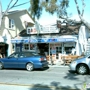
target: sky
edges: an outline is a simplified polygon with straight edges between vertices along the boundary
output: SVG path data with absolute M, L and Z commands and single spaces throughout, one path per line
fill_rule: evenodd
M 53 15 L 50 14 L 44 11 L 43 11 L 41 16 L 39 20 L 37 21 L 42 25 L 46 25 L 56 23 L 56 22 L 58 18 L 57 19 L 57 14 L 56 13 Z M 78 20 L 79 20 L 79 18 L 77 12 L 77 11 L 74 0 L 70 0 L 70 4 L 68 10 L 69 13 L 73 13 L 72 14 L 71 18 Z M 90 14 L 90 7 L 89 3 L 90 5 L 90 0 L 84 0 L 86 5 L 85 7 L 84 18 L 86 20 L 89 22 L 90 22 L 90 16 L 89 18 Z M 3 11 L 5 11 L 8 5 L 11 0 L 1 0 L 2 6 Z M 17 7 L 16 7 L 11 10 L 24 9 L 28 9 L 30 7 L 30 3 L 27 3 L 27 4 Z M 17 4 L 20 4 L 26 2 L 30 1 L 28 0 L 19 0 Z M 81 1 L 83 0 L 77 0 L 79 3 L 81 11 L 82 9 L 82 5 Z M 15 1 L 16 0 L 14 0 L 14 1 Z M 13 2 L 12 3 L 13 5 Z

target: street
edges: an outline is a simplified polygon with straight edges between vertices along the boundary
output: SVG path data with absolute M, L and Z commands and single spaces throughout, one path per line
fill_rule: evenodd
M 30 72 L 26 70 L 8 69 L 0 70 L 0 90 L 21 90 L 22 87 L 22 90 L 63 90 L 60 88 L 66 88 L 64 87 L 76 89 L 79 88 L 81 89 L 84 83 L 85 83 L 89 84 L 90 82 L 90 76 L 88 75 L 77 75 L 79 74 L 69 72 L 69 68 L 68 66 L 64 66 L 62 67 L 50 67 L 49 69 L 41 70 L 42 69 L 35 70 L 31 72 Z

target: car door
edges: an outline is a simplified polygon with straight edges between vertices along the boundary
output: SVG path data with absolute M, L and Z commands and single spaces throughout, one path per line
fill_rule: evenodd
M 21 53 L 20 54 L 18 60 L 18 64 L 20 68 L 26 68 L 27 61 L 28 63 L 30 59 L 30 52 L 29 54 L 29 58 L 27 55 L 29 53 L 26 52 L 27 53 L 23 52 Z
M 20 53 L 19 55 L 18 62 L 19 68 L 25 68 L 26 63 L 26 59 L 24 53 Z
M 10 56 L 5 59 L 4 59 L 3 63 L 4 61 L 4 67 L 7 68 L 18 68 L 18 53 L 14 53 L 10 55 Z
M 88 56 L 88 65 L 90 69 L 90 56 Z

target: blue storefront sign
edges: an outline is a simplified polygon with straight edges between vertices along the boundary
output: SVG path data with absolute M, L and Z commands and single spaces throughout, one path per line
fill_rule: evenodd
M 51 38 L 47 40 L 49 41 L 47 42 L 57 42 L 58 40 L 59 39 Z

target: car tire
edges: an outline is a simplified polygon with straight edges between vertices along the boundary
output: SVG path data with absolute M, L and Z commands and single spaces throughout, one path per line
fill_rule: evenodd
M 3 68 L 3 65 L 0 61 L 0 70 L 4 69 Z
M 34 67 L 32 63 L 27 63 L 26 66 L 26 70 L 31 71 L 35 68 Z
M 78 65 L 76 70 L 78 74 L 85 75 L 83 74 L 88 74 L 89 69 L 88 68 L 85 64 L 82 64 Z

